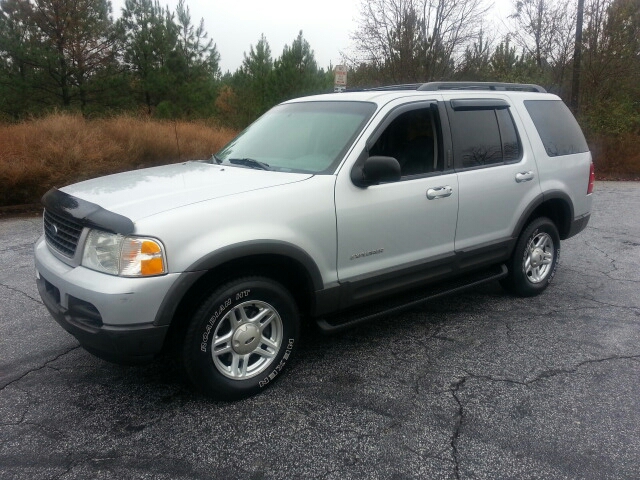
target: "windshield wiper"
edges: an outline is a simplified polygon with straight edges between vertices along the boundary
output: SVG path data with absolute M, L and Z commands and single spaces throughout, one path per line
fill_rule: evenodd
M 251 168 L 265 170 L 272 170 L 268 163 L 263 162 L 250 158 L 236 158 L 232 159 L 227 159 L 228 163 L 245 166 Z

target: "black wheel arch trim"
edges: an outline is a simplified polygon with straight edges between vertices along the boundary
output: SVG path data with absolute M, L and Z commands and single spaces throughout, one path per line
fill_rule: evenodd
M 207 271 L 198 271 L 196 272 L 185 272 L 181 273 L 177 280 L 173 283 L 164 297 L 154 320 L 153 324 L 158 326 L 165 325 L 170 325 L 181 302 L 187 293 L 191 288 Z
M 564 224 L 564 228 L 562 229 L 557 226 L 560 238 L 562 240 L 566 239 L 570 231 L 573 222 L 575 218 L 575 211 L 574 207 L 573 202 L 567 193 L 560 190 L 552 190 L 543 193 L 544 201 L 546 202 L 550 200 L 559 199 L 563 201 L 568 206 L 569 212 L 568 218 L 566 218 L 566 222 Z
M 574 219 L 574 208 L 572 200 L 565 192 L 558 190 L 552 190 L 538 195 L 534 199 L 528 206 L 520 217 L 512 234 L 512 238 L 517 239 L 522 231 L 526 226 L 527 221 L 536 209 L 549 200 L 559 199 L 564 201 L 567 205 L 569 209 L 569 218 L 567 224 L 569 226 L 571 225 Z M 564 239 L 568 233 L 568 232 L 559 232 L 561 239 Z
M 69 216 L 79 221 L 83 226 L 101 229 L 115 233 L 126 235 L 130 234 L 134 232 L 134 224 L 132 220 L 124 216 L 105 209 L 96 204 L 76 197 L 61 191 L 54 187 L 49 190 L 42 198 L 41 201 L 45 208 L 49 211 L 64 215 Z
M 207 271 L 234 260 L 259 255 L 276 255 L 286 257 L 295 261 L 301 265 L 307 273 L 315 291 L 320 290 L 324 288 L 324 283 L 318 267 L 310 255 L 298 246 L 287 242 L 275 240 L 251 240 L 227 246 L 216 250 L 206 255 L 185 270 L 189 272 Z

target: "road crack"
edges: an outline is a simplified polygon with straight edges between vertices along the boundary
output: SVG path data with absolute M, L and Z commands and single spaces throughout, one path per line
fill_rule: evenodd
M 8 382 L 0 387 L 0 393 L 6 388 L 18 382 L 24 378 L 31 373 L 41 370 L 48 367 L 52 363 L 64 356 L 79 348 L 82 348 L 78 345 L 67 349 L 53 358 L 47 361 L 43 364 L 37 367 L 31 369 L 21 375 L 17 378 Z
M 41 305 L 43 304 L 41 300 L 34 297 L 14 287 L 12 287 L 3 283 L 0 283 L 0 287 L 3 287 L 9 290 L 20 294 L 37 303 Z
M 590 274 L 582 270 L 569 267 L 563 267 L 563 270 L 574 273 L 584 277 L 597 278 L 601 275 L 607 278 L 612 281 L 616 282 L 631 283 L 640 283 L 640 280 L 625 278 L 615 277 L 610 274 L 613 272 L 605 272 L 598 270 L 592 269 Z
M 598 363 L 621 360 L 629 360 L 636 361 L 640 359 L 640 355 L 633 355 L 629 356 L 614 356 L 598 359 L 586 360 L 577 364 L 571 368 L 561 368 L 545 370 L 537 375 L 533 378 L 528 380 L 518 380 L 510 378 L 500 377 L 496 377 L 489 375 L 481 375 L 470 372 L 465 372 L 468 377 L 496 382 L 510 383 L 525 386 L 533 384 L 539 381 L 555 377 L 561 375 L 570 375 L 576 373 L 582 366 Z
M 468 377 L 464 377 L 451 384 L 450 392 L 458 407 L 456 416 L 455 427 L 452 435 L 450 444 L 452 449 L 452 455 L 454 466 L 454 474 L 456 479 L 460 480 L 460 462 L 457 442 L 461 431 L 464 419 L 464 411 L 462 403 L 458 395 L 459 390 L 465 383 Z

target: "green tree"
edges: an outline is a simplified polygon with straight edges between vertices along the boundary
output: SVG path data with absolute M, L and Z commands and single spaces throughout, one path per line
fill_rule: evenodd
M 585 10 L 587 28 L 584 35 L 584 63 L 582 69 L 583 79 L 580 102 L 583 107 L 583 117 L 590 131 L 616 135 L 627 132 L 637 132 L 640 128 L 640 81 L 640 4 L 637 0 L 592 0 Z
M 10 83 L 17 102 L 29 111 L 33 105 L 25 99 L 25 94 L 35 94 L 36 101 L 45 104 L 57 104 L 65 108 L 78 104 L 81 108 L 85 108 L 92 92 L 91 83 L 114 64 L 114 40 L 113 23 L 110 16 L 111 6 L 107 0 L 5 0 L 0 3 L 0 54 L 2 58 L 3 83 Z
M 219 64 L 220 58 L 217 48 L 212 39 L 209 39 L 204 26 L 204 21 L 202 18 L 196 28 L 192 23 L 191 18 L 190 11 L 184 0 L 179 0 L 176 10 L 177 23 L 178 29 L 178 48 L 188 68 L 206 72 L 207 74 L 218 78 L 220 74 Z
M 543 83 L 543 79 L 540 74 L 535 58 L 523 50 L 520 55 L 517 54 L 516 47 L 511 45 L 511 40 L 508 35 L 494 50 L 489 61 L 489 79 L 497 81 L 519 83 Z
M 149 114 L 154 113 L 159 116 L 174 118 L 180 116 L 204 116 L 212 114 L 220 75 L 219 62 L 220 56 L 214 43 L 208 37 L 202 19 L 197 27 L 192 23 L 189 9 L 183 0 L 179 2 L 175 13 L 161 6 L 158 0 L 126 0 L 118 27 L 124 54 L 123 61 L 131 77 L 131 83 L 140 103 L 144 105 Z
M 274 64 L 266 37 L 262 34 L 256 46 L 251 45 L 248 55 L 245 51 L 243 62 L 234 74 L 225 76 L 223 82 L 226 86 L 223 98 L 219 99 L 219 111 L 224 114 L 226 120 L 238 128 L 243 128 L 253 121 L 277 102 L 274 89 L 275 80 L 274 71 Z
M 477 39 L 471 46 L 467 46 L 464 57 L 456 75 L 457 79 L 462 80 L 485 81 L 492 80 L 492 73 L 490 69 L 491 45 L 486 39 L 483 31 L 481 30 Z
M 30 61 L 30 50 L 29 46 L 32 36 L 32 30 L 26 17 L 22 2 L 18 0 L 1 0 L 0 5 L 0 111 L 12 118 L 19 118 L 25 111 L 33 111 L 35 106 L 42 97 L 41 93 L 33 91 L 35 73 Z
M 132 78 L 132 83 L 134 90 L 146 108 L 148 113 L 162 101 L 166 99 L 170 88 L 167 63 L 177 47 L 178 39 L 178 28 L 174 22 L 173 14 L 161 6 L 158 1 L 146 0 L 126 0 L 122 12 L 122 16 L 118 22 L 118 28 L 124 54 L 122 59 Z
M 192 23 L 189 8 L 185 5 L 184 0 L 180 0 L 176 9 L 175 19 L 178 33 L 176 47 L 170 54 L 164 72 L 171 86 L 167 93 L 166 99 L 159 106 L 160 114 L 173 117 L 178 116 L 199 117 L 212 115 L 220 76 L 219 60 L 220 56 L 212 39 L 208 39 L 202 18 L 197 27 Z
M 327 88 L 324 79 L 324 71 L 319 69 L 315 60 L 314 53 L 304 36 L 301 30 L 296 39 L 292 42 L 291 46 L 285 45 L 281 56 L 274 62 L 274 89 L 276 102 L 304 95 L 321 92 Z
M 239 72 L 245 88 L 245 92 L 249 98 L 252 106 L 251 111 L 251 117 L 256 118 L 275 104 L 274 93 L 274 64 L 266 37 L 262 34 L 254 49 L 253 45 L 250 46 L 250 50 L 248 55 L 245 53 L 242 65 Z

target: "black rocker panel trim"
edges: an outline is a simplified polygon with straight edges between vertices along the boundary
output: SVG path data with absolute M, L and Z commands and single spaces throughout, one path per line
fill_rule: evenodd
M 411 264 L 370 275 L 355 278 L 347 282 L 341 283 L 338 288 L 339 293 L 334 290 L 323 292 L 316 292 L 316 306 L 324 305 L 322 309 L 317 308 L 315 314 L 328 314 L 392 296 L 416 288 L 434 284 L 438 282 L 458 277 L 502 263 L 509 258 L 515 245 L 515 239 L 508 238 L 502 240 L 481 245 L 475 248 L 444 255 L 421 262 L 415 262 Z M 323 303 L 327 300 L 331 300 L 330 304 L 334 309 Z M 334 300 L 339 297 L 339 301 Z

